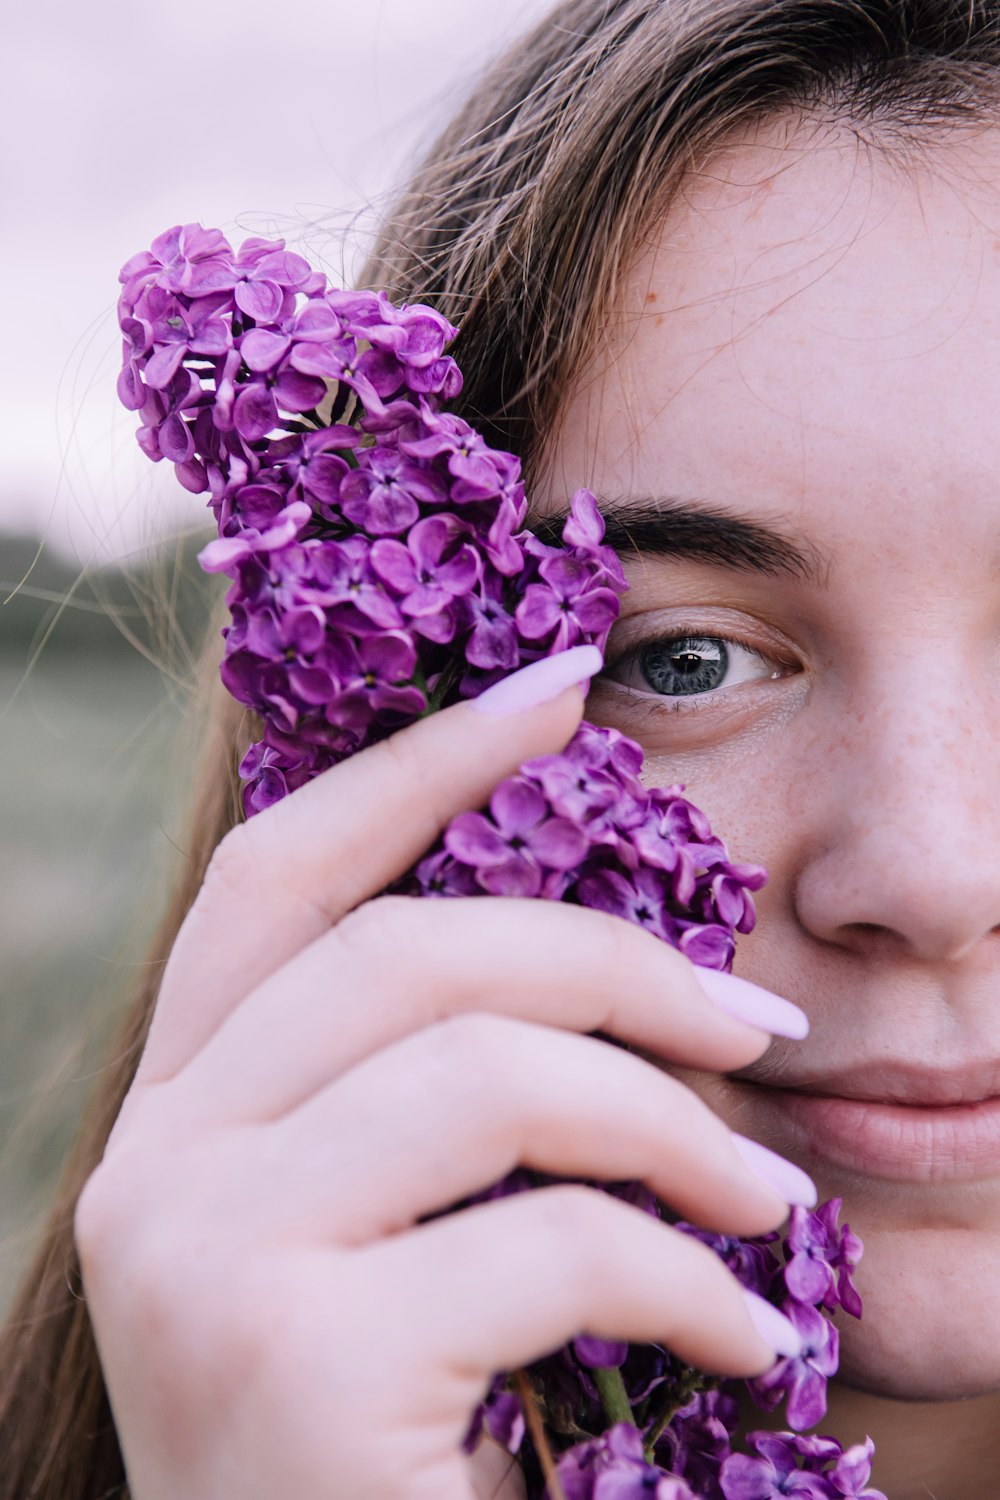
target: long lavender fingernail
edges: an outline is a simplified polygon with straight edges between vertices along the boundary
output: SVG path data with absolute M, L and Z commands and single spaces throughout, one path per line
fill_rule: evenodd
M 759 1335 L 778 1356 L 796 1358 L 802 1353 L 803 1341 L 793 1324 L 779 1310 L 752 1291 L 741 1289 L 752 1321 Z
M 810 1176 L 795 1164 L 757 1142 L 734 1132 L 732 1136 L 733 1143 L 749 1169 L 782 1197 L 787 1204 L 812 1208 L 818 1200 L 817 1190 Z
M 733 1016 L 774 1034 L 798 1040 L 805 1038 L 809 1031 L 809 1022 L 805 1012 L 788 1000 L 750 982 L 729 973 L 697 967 L 695 972 L 700 985 L 714 1002 Z
M 603 662 L 602 654 L 594 645 L 581 645 L 534 662 L 498 682 L 474 699 L 472 705 L 478 712 L 493 716 L 503 716 L 520 712 L 539 705 L 556 697 L 573 684 L 584 683 L 601 669 Z

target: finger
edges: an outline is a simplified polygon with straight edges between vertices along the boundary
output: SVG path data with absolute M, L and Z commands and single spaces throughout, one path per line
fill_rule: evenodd
M 483 1434 L 474 1452 L 467 1460 L 467 1472 L 472 1491 L 473 1500 L 528 1500 L 523 1471 L 516 1456 L 491 1438 L 488 1434 Z M 436 1500 L 444 1500 L 439 1491 Z
M 267 1120 L 290 1110 L 365 1057 L 409 1033 L 466 1011 L 489 1011 L 582 1032 L 601 1031 L 681 1065 L 723 1073 L 745 1067 L 762 1055 L 770 1039 L 763 1025 L 801 1014 L 788 1003 L 760 992 L 760 1027 L 735 1018 L 705 992 L 697 971 L 683 955 L 639 927 L 602 912 L 554 902 L 499 898 L 457 901 L 389 897 L 366 903 L 306 948 L 240 1004 L 184 1072 L 181 1082 L 188 1119 Z M 717 993 L 746 983 L 713 972 L 710 982 Z
M 521 669 L 525 677 L 542 669 L 553 696 L 521 711 L 501 714 L 479 712 L 475 703 L 463 703 L 430 715 L 328 771 L 230 832 L 218 847 L 201 890 L 170 954 L 141 1072 L 146 1079 L 170 1077 L 193 1056 L 241 998 L 348 911 L 398 878 L 424 853 L 454 815 L 483 804 L 497 784 L 531 756 L 560 749 L 577 729 L 582 711 L 582 694 L 572 684 L 596 670 L 601 658 L 594 647 L 579 647 Z
M 380 1310 L 384 1328 L 391 1328 L 395 1357 L 417 1370 L 443 1362 L 482 1381 L 497 1371 L 528 1364 L 582 1334 L 606 1339 L 663 1343 L 684 1361 L 713 1373 L 747 1378 L 772 1366 L 776 1352 L 758 1333 L 741 1287 L 716 1255 L 700 1242 L 597 1190 L 557 1185 L 467 1209 L 361 1251 L 386 1293 Z M 788 1324 L 786 1348 L 795 1349 L 798 1337 Z
M 775 1228 L 785 1219 L 790 1201 L 815 1202 L 807 1176 L 783 1162 L 782 1192 L 749 1168 L 726 1125 L 690 1090 L 652 1064 L 604 1041 L 497 1016 L 469 1015 L 409 1036 L 358 1065 L 329 1089 L 266 1130 L 266 1146 L 257 1152 L 254 1180 L 271 1222 L 300 1230 L 312 1221 L 318 1234 L 353 1246 L 395 1231 L 495 1183 L 519 1165 L 555 1175 L 617 1181 L 639 1178 L 683 1217 L 718 1232 L 756 1236 Z M 763 1163 L 782 1161 L 768 1152 Z

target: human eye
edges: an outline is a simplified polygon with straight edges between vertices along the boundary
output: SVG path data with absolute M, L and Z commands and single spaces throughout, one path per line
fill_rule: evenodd
M 721 696 L 744 684 L 779 680 L 789 674 L 790 662 L 779 659 L 776 650 L 768 650 L 733 636 L 684 625 L 635 642 L 613 654 L 602 675 L 605 682 L 625 688 L 631 697 L 643 699 L 647 704 L 658 699 L 671 700 L 677 709 L 682 709 L 682 700 Z

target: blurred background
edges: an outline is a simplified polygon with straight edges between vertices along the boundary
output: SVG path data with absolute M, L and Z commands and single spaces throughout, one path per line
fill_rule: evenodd
M 174 222 L 200 221 L 238 240 L 249 234 L 279 236 L 337 281 L 349 278 L 395 185 L 500 48 L 544 12 L 546 0 L 321 0 L 302 0 L 282 13 L 268 0 L 172 0 L 170 7 L 38 0 L 4 18 L 5 83 L 1 98 L 5 354 L 0 370 L 0 1090 L 0 1313 L 11 1295 L 100 1063 L 104 1044 L 181 858 L 177 844 L 191 758 L 182 734 L 195 653 L 220 587 L 200 574 L 193 557 L 206 538 L 204 499 L 181 491 L 167 465 L 151 466 L 134 443 L 135 418 L 118 407 L 114 387 L 121 354 L 114 312 L 119 265 Z

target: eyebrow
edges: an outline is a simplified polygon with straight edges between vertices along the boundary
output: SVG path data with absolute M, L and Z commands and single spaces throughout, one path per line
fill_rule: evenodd
M 598 508 L 606 524 L 605 542 L 622 555 L 630 552 L 659 557 L 688 558 L 739 571 L 789 575 L 819 584 L 829 565 L 821 549 L 792 540 L 779 526 L 754 521 L 732 514 L 723 506 L 673 497 L 632 497 L 625 499 L 598 497 Z M 565 513 L 540 518 L 529 525 L 539 538 L 548 543 L 559 543 Z

